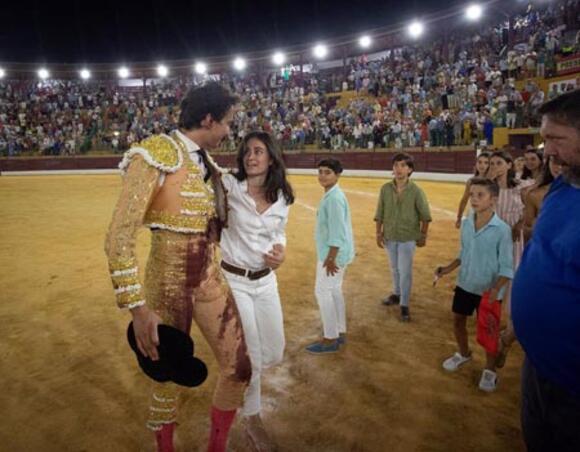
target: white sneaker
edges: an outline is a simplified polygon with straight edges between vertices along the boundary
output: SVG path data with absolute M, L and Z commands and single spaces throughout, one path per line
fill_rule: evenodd
M 464 356 L 457 352 L 454 355 L 444 361 L 442 366 L 446 370 L 450 372 L 456 371 L 461 366 L 465 363 L 471 360 L 471 356 Z
M 498 378 L 496 373 L 490 370 L 484 368 L 479 384 L 479 389 L 488 392 L 494 392 L 497 387 Z

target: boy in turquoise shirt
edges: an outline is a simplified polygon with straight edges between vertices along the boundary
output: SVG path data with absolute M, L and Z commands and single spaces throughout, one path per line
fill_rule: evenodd
M 342 284 L 346 268 L 354 260 L 354 243 L 350 211 L 348 200 L 338 185 L 338 180 L 342 171 L 341 163 L 335 159 L 326 159 L 319 162 L 318 167 L 318 179 L 325 192 L 318 209 L 315 235 L 317 252 L 317 266 L 315 292 L 321 315 L 323 327 L 323 339 L 306 347 L 307 352 L 315 354 L 333 353 L 339 351 L 339 346 L 345 342 L 346 330 L 346 319 L 344 298 L 342 292 Z
M 511 228 L 498 217 L 494 211 L 499 192 L 499 186 L 493 181 L 482 178 L 473 178 L 470 187 L 470 201 L 473 212 L 463 220 L 461 231 L 461 248 L 459 257 L 445 267 L 437 267 L 436 272 L 436 279 L 460 267 L 452 308 L 454 315 L 454 331 L 459 351 L 443 362 L 443 368 L 448 371 L 454 371 L 471 359 L 466 326 L 467 317 L 480 307 L 482 293 L 490 291 L 489 301 L 501 300 L 506 286 L 513 277 L 513 248 Z M 480 380 L 479 389 L 489 392 L 495 391 L 497 384 L 497 375 L 495 371 L 495 355 L 487 353 L 486 365 Z

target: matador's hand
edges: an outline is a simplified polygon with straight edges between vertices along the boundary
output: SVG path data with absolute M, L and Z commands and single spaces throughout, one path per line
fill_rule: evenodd
M 150 358 L 156 362 L 159 358 L 157 347 L 159 345 L 158 326 L 161 322 L 161 318 L 154 312 L 145 305 L 134 308 L 131 311 L 133 318 L 133 326 L 137 345 L 142 354 Z

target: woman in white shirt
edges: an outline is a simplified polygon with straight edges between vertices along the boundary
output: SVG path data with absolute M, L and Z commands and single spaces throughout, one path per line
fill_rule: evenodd
M 293 190 L 286 178 L 286 169 L 279 149 L 269 134 L 262 132 L 251 132 L 244 137 L 237 156 L 237 173 L 223 175 L 223 181 L 228 193 L 228 227 L 223 230 L 221 242 L 223 272 L 233 292 L 242 321 L 246 342 L 252 365 L 252 378 L 246 394 L 242 413 L 245 417 L 245 428 L 249 439 L 258 451 L 272 450 L 273 444 L 265 430 L 260 417 L 261 403 L 260 377 L 263 369 L 281 362 L 285 344 L 283 326 L 283 318 L 275 271 L 284 262 L 286 244 L 285 229 L 290 205 L 294 202 Z

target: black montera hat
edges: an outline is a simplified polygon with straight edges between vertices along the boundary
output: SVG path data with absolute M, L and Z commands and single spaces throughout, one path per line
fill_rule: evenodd
M 127 335 L 130 346 L 137 356 L 139 365 L 146 375 L 157 382 L 166 382 L 171 381 L 182 386 L 193 387 L 201 385 L 207 378 L 208 371 L 204 362 L 193 356 L 194 350 L 194 343 L 189 335 L 177 329 L 167 325 L 158 325 L 159 344 L 157 348 L 160 360 L 154 361 L 143 355 L 137 345 L 132 321 L 128 326 Z

